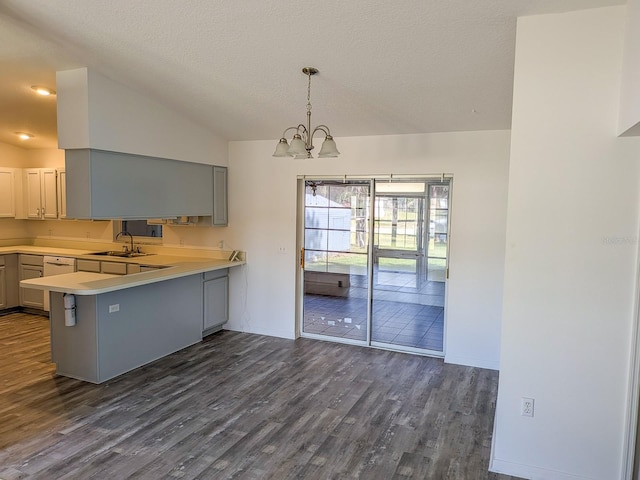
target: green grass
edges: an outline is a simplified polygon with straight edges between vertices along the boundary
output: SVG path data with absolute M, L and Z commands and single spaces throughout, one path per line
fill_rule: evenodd
M 332 267 L 340 271 L 346 270 L 344 267 L 353 267 L 357 269 L 366 269 L 367 265 L 367 258 L 366 251 L 356 251 L 355 249 L 350 253 L 341 254 L 339 253 L 329 253 L 328 262 L 322 261 L 311 261 L 307 258 L 305 269 L 310 270 L 317 270 L 324 271 L 328 267 L 329 271 L 333 271 Z M 415 272 L 415 260 L 411 259 L 380 257 L 379 262 L 379 267 L 383 270 Z M 447 252 L 446 245 L 436 244 L 430 249 L 429 254 L 432 257 L 445 257 Z M 444 269 L 446 264 L 445 258 L 429 258 L 429 268 Z

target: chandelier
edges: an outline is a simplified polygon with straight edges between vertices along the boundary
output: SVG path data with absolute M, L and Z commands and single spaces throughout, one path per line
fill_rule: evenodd
M 304 67 L 302 71 L 308 78 L 307 101 L 307 119 L 306 126 L 303 124 L 285 129 L 273 155 L 275 157 L 284 157 L 291 156 L 297 159 L 302 158 L 313 158 L 311 151 L 314 148 L 313 143 L 313 136 L 318 132 L 324 133 L 325 139 L 318 154 L 319 158 L 337 157 L 340 153 L 332 136 L 329 129 L 326 125 L 318 125 L 312 131 L 311 126 L 311 112 L 312 106 L 310 100 L 311 80 L 311 76 L 318 73 L 318 69 L 311 67 Z M 293 136 L 290 144 L 287 142 L 286 135 L 289 130 L 297 130 Z

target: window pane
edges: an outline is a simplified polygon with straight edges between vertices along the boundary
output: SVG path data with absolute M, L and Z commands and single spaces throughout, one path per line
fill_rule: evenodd
M 429 257 L 436 257 L 445 258 L 447 253 L 447 249 L 448 239 L 446 234 L 435 234 L 429 243 L 428 254 Z
M 331 185 L 329 188 L 329 198 L 333 207 L 341 206 L 346 208 L 359 206 L 368 195 L 368 186 L 362 185 Z
M 434 222 L 434 233 L 448 233 L 448 211 L 442 211 L 436 210 L 433 218 Z
M 310 207 L 305 208 L 305 228 L 319 228 L 326 229 L 328 226 L 328 208 Z
M 305 265 L 304 267 L 305 271 L 316 271 L 327 272 L 327 256 L 326 252 L 312 251 L 305 250 Z
M 379 271 L 397 272 L 408 273 L 416 273 L 417 265 L 417 261 L 414 259 L 388 258 L 380 257 L 378 260 Z
M 351 209 L 335 208 L 328 208 L 328 228 L 332 229 L 347 230 L 351 229 Z
M 162 237 L 162 225 L 148 225 L 146 220 L 123 220 L 121 225 L 122 230 L 127 232 L 134 236 L 149 237 L 158 238 Z
M 305 249 L 314 250 L 327 250 L 328 240 L 327 230 L 319 230 L 305 229 Z
M 334 273 L 348 273 L 354 275 L 367 275 L 367 256 L 363 254 L 345 253 L 335 253 L 329 252 L 327 255 L 328 271 Z
M 351 231 L 345 231 L 329 230 L 328 233 L 328 251 L 342 251 L 347 252 L 351 250 Z
M 305 205 L 310 206 L 328 206 L 328 186 L 316 186 L 314 194 L 314 188 L 309 185 L 305 185 Z

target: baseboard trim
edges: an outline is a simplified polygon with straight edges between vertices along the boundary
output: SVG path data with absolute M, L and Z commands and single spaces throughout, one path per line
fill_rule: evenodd
M 19 306 L 15 306 L 0 310 L 0 316 L 3 316 L 15 313 L 25 313 L 42 316 L 49 317 L 49 312 L 35 308 Z
M 571 474 L 564 472 L 539 467 L 531 465 L 520 464 L 492 458 L 490 464 L 489 471 L 495 473 L 519 477 L 524 479 L 535 480 L 596 480 L 595 477 L 590 477 Z
M 470 358 L 462 356 L 456 356 L 445 354 L 444 360 L 446 364 L 447 363 L 460 365 L 499 371 L 499 362 L 492 361 L 488 361 L 484 359 Z
M 230 323 L 226 323 L 223 327 L 224 330 L 228 330 L 232 331 L 255 334 L 280 338 L 291 339 L 295 339 L 295 335 L 291 332 L 280 331 L 276 331 L 269 329 L 257 328 L 253 325 L 246 329 L 245 326 L 238 326 Z

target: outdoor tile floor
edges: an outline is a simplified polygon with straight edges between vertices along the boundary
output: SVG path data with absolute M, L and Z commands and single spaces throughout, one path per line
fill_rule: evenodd
M 444 307 L 435 305 L 425 305 L 388 300 L 378 300 L 374 289 L 372 341 L 442 352 L 443 350 Z M 366 341 L 367 334 L 366 329 L 367 299 L 360 296 L 340 297 L 306 294 L 304 298 L 304 315 L 303 332 Z

